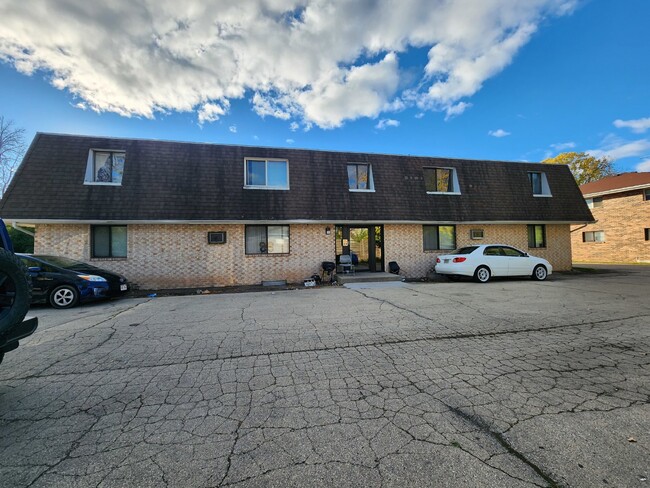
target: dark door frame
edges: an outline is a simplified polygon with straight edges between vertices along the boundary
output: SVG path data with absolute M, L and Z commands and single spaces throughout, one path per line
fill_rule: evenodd
M 364 228 L 368 230 L 368 263 L 370 272 L 384 272 L 384 229 L 383 225 L 371 224 L 337 224 L 336 228 L 341 230 L 341 239 L 340 248 L 343 254 L 350 255 L 350 229 L 359 228 Z M 375 234 L 375 229 L 379 227 L 379 233 L 381 241 L 379 246 L 381 257 L 377 259 L 377 252 L 376 254 L 377 244 Z M 340 235 L 335 230 L 335 236 Z M 346 241 L 348 245 L 343 245 Z

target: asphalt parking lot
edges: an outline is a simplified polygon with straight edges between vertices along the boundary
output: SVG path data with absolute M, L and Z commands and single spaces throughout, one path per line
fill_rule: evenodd
M 351 289 L 335 287 L 289 291 L 120 300 L 60 311 L 38 306 L 39 330 L 0 364 L 0 486 L 198 486 L 486 486 L 650 486 L 650 267 L 611 268 L 595 274 L 555 275 L 547 283 L 528 280 L 494 281 L 484 285 L 467 282 L 413 283 Z

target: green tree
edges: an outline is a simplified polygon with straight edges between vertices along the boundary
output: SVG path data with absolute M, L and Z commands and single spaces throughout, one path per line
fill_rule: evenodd
M 26 253 L 34 253 L 34 237 L 17 230 L 9 226 L 8 231 L 10 236 L 14 247 L 15 252 Z
M 612 161 L 606 157 L 602 157 L 598 158 L 583 152 L 566 152 L 545 160 L 541 162 L 548 164 L 564 164 L 568 165 L 578 185 L 582 185 L 586 183 L 592 182 L 614 174 L 614 169 Z

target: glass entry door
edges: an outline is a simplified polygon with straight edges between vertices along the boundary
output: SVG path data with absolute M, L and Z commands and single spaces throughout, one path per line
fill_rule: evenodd
M 336 245 L 337 263 L 340 254 L 346 254 L 352 256 L 352 262 L 357 272 L 362 271 L 369 271 L 376 272 L 384 270 L 383 259 L 383 226 L 366 225 L 368 226 L 336 226 Z

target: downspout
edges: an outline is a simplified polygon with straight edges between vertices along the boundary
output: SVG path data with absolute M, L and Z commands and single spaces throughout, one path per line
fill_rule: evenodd
M 598 220 L 593 221 L 595 222 L 586 223 L 581 226 L 576 228 L 572 230 L 570 230 L 570 233 L 572 233 L 582 229 L 589 225 L 595 224 L 598 223 Z
M 17 226 L 19 225 L 15 222 L 12 223 L 12 228 L 23 233 L 28 235 L 32 237 L 35 237 L 35 233 L 27 230 L 19 226 Z

